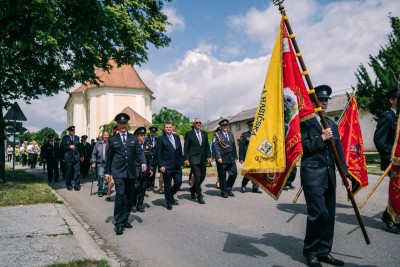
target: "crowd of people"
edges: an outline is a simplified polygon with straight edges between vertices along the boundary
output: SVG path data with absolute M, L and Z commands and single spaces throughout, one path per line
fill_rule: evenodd
M 189 179 L 191 198 L 203 206 L 205 202 L 202 192 L 202 184 L 206 176 L 206 167 L 214 158 L 218 174 L 216 187 L 220 190 L 221 197 L 226 199 L 235 196 L 232 189 L 237 177 L 237 161 L 244 163 L 251 134 L 253 119 L 247 122 L 249 129 L 240 136 L 238 151 L 233 134 L 228 129 L 229 122 L 226 118 L 221 120 L 210 145 L 207 132 L 201 130 L 202 122 L 198 117 L 194 119 L 191 130 L 186 133 L 183 140 L 175 134 L 176 130 L 171 122 L 164 122 L 161 136 L 156 136 L 157 127 L 151 126 L 148 133 L 145 127 L 138 127 L 133 134 L 128 132 L 130 116 L 122 112 L 115 117 L 116 126 L 111 134 L 105 130 L 97 141 L 88 143 L 86 134 L 80 138 L 76 136 L 74 125 L 67 128 L 68 134 L 61 140 L 50 134 L 46 143 L 40 149 L 36 141 L 15 148 L 23 164 L 35 168 L 38 153 L 41 152 L 43 162 L 47 163 L 49 184 L 59 181 L 59 165 L 65 181 L 67 190 L 80 191 L 81 178 L 87 177 L 90 167 L 96 172 L 98 197 L 106 196 L 106 201 L 112 201 L 113 186 L 115 186 L 114 217 L 115 233 L 121 236 L 126 228 L 133 228 L 128 219 L 131 212 L 145 212 L 145 191 L 155 191 L 156 172 L 159 173 L 159 192 L 164 195 L 167 210 L 172 210 L 177 203 L 174 197 L 182 185 L 182 167 L 190 167 Z M 331 145 L 335 146 L 345 173 L 348 174 L 337 126 L 334 121 L 326 118 L 328 128 L 323 129 L 320 116 L 316 116 L 301 123 L 301 130 L 303 153 L 300 169 L 301 184 L 303 188 L 307 207 L 307 223 L 303 249 L 303 254 L 309 266 L 320 267 L 322 262 L 342 267 L 344 262 L 331 256 L 335 221 L 336 189 L 335 158 Z M 382 170 L 386 169 L 391 160 L 391 153 L 394 142 L 395 118 L 395 109 L 397 101 L 397 88 L 387 95 L 392 108 L 383 114 L 379 121 L 374 137 L 375 144 L 382 157 Z M 394 193 L 389 190 L 389 203 L 381 219 L 392 233 L 400 234 L 400 215 L 396 213 L 396 209 L 391 202 Z M 327 84 L 314 88 L 322 113 L 327 109 L 332 90 Z M 287 180 L 284 190 L 293 189 L 292 183 L 297 171 L 295 167 Z M 240 192 L 245 193 L 248 179 L 243 177 Z M 261 193 L 257 184 L 253 183 L 251 193 Z M 352 183 L 348 178 L 349 190 Z

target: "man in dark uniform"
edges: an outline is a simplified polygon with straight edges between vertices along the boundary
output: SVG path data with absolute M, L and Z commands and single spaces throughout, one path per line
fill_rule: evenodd
M 150 126 L 152 127 L 149 127 L 149 135 L 146 137 L 145 142 L 151 146 L 151 150 L 153 154 L 152 169 L 152 174 L 149 176 L 147 186 L 147 190 L 150 191 L 154 190 L 156 174 L 157 166 L 157 159 L 155 155 L 156 155 L 157 147 L 157 139 L 159 139 L 155 136 L 158 129 L 154 126 Z
M 64 155 L 65 157 L 64 153 L 63 149 L 62 149 L 60 141 L 61 141 L 61 138 L 57 137 L 55 140 L 55 142 L 59 145 L 60 149 L 60 151 L 59 166 L 58 164 L 61 174 L 62 172 L 62 178 L 65 179 L 65 172 L 64 159 Z
M 139 144 L 137 137 L 128 133 L 127 134 L 128 122 L 130 118 L 126 113 L 119 113 L 115 118 L 119 133 L 110 137 L 108 142 L 109 144 L 106 154 L 105 178 L 107 182 L 111 182 L 111 175 L 114 179 L 116 192 L 114 210 L 114 217 L 117 235 L 122 235 L 124 228 L 133 228 L 128 219 L 132 209 L 134 185 L 137 178 L 136 168 L 136 164 L 140 164 L 142 172 L 146 172 L 146 161 L 144 153 Z
M 228 196 L 234 196 L 232 189 L 236 179 L 237 175 L 237 168 L 236 164 L 237 156 L 237 152 L 234 137 L 232 133 L 228 131 L 228 127 L 229 121 L 226 119 L 219 121 L 220 131 L 216 132 L 214 136 L 212 144 L 213 146 L 214 157 L 216 160 L 217 170 L 219 179 L 221 194 L 222 198 L 228 198 Z M 226 177 L 226 171 L 229 175 L 227 181 Z
M 201 204 L 205 204 L 202 194 L 201 185 L 205 178 L 206 174 L 206 169 L 207 163 L 211 163 L 211 153 L 209 144 L 208 140 L 208 136 L 206 132 L 201 130 L 201 121 L 199 118 L 195 118 L 193 124 L 193 129 L 185 134 L 184 143 L 184 163 L 186 166 L 190 166 L 194 175 L 194 185 L 190 189 L 192 198 L 196 198 L 195 195 L 197 195 L 197 201 Z
M 92 151 L 92 147 L 89 142 L 87 142 L 88 137 L 87 135 L 83 135 L 82 137 L 81 135 L 81 142 L 79 143 L 80 149 L 83 155 L 83 161 L 80 162 L 80 171 L 83 179 L 88 177 L 88 175 L 90 167 L 90 162 Z
M 301 165 L 300 175 L 306 201 L 308 214 L 307 219 L 306 235 L 304 241 L 303 254 L 307 260 L 308 266 L 322 266 L 320 262 L 326 262 L 333 265 L 339 266 L 343 266 L 344 262 L 333 258 L 330 253 L 332 248 L 335 218 L 336 194 L 335 158 L 328 141 L 333 138 L 335 146 L 339 155 L 342 165 L 347 176 L 348 172 L 343 153 L 337 126 L 334 121 L 326 118 L 328 128 L 323 130 L 320 122 L 321 118 L 317 116 L 301 123 L 301 130 L 303 153 Z M 327 108 L 332 90 L 328 85 L 322 85 L 315 88 L 315 92 L 318 98 L 318 102 L 324 113 Z M 348 179 L 350 186 L 351 189 L 351 183 Z
M 379 119 L 377 123 L 376 130 L 374 134 L 374 142 L 377 149 L 381 157 L 381 170 L 385 171 L 390 164 L 391 160 L 392 149 L 395 141 L 396 123 L 396 116 L 397 94 L 398 88 L 394 88 L 385 95 L 389 99 L 390 109 L 382 114 Z M 388 205 L 383 214 L 382 221 L 387 225 L 389 232 L 400 234 L 400 224 L 396 224 L 393 219 L 391 215 L 389 214 L 392 209 Z M 394 218 L 396 215 L 391 212 Z
M 66 175 L 66 182 L 67 190 L 72 190 L 73 187 L 75 191 L 80 191 L 80 161 L 83 160 L 83 154 L 79 147 L 79 136 L 75 135 L 75 126 L 70 126 L 67 130 L 69 134 L 63 137 L 61 144 L 61 147 L 65 154 L 64 156 L 64 160 Z M 74 181 L 74 186 L 72 186 L 72 181 Z
M 145 155 L 147 168 L 146 172 L 141 172 L 141 167 L 137 164 L 137 171 L 138 179 L 136 180 L 134 194 L 133 204 L 132 211 L 134 212 L 138 211 L 141 212 L 145 212 L 144 203 L 145 194 L 147 186 L 148 179 L 153 173 L 152 167 L 153 165 L 153 157 L 152 146 L 145 141 L 146 127 L 140 127 L 135 130 L 134 134 L 138 137 L 139 142 L 139 146 L 140 145 Z
M 178 191 L 182 183 L 182 175 L 183 159 L 182 148 L 180 138 L 176 135 L 172 133 L 173 127 L 171 122 L 164 122 L 164 134 L 158 138 L 157 143 L 157 159 L 160 170 L 163 174 L 164 181 L 165 197 L 166 202 L 168 210 L 172 210 L 172 205 L 176 205 L 178 204 L 174 198 L 175 193 Z M 171 189 L 172 180 L 175 182 Z
M 245 132 L 241 135 L 239 143 L 239 161 L 242 165 L 244 163 L 251 135 L 251 131 L 253 126 L 253 121 L 254 119 L 247 121 L 248 129 L 249 130 Z M 244 193 L 246 192 L 246 186 L 249 181 L 249 179 L 244 176 L 243 176 L 241 188 L 241 192 Z M 262 193 L 259 189 L 259 188 L 256 184 L 252 183 L 252 192 L 255 193 Z
M 44 145 L 42 150 L 41 153 L 43 153 L 43 161 L 47 163 L 48 173 L 48 183 L 51 184 L 54 180 L 54 182 L 58 182 L 59 178 L 59 174 L 58 165 L 60 158 L 61 154 L 60 150 L 60 146 L 59 142 L 54 142 L 54 135 L 49 133 L 48 138 L 48 142 Z

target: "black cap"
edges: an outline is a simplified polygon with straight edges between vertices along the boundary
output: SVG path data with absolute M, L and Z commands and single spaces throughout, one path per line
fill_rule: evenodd
M 75 126 L 71 126 L 67 128 L 67 131 L 75 131 Z
M 394 88 L 392 89 L 387 93 L 385 94 L 386 98 L 390 99 L 391 98 L 397 98 L 398 90 L 398 88 Z
M 225 126 L 229 124 L 229 121 L 226 119 L 222 119 L 218 124 L 221 126 Z
M 245 123 L 248 125 L 253 125 L 254 119 L 250 119 L 252 120 L 249 120 Z
M 54 135 L 52 134 L 50 134 L 47 136 L 50 140 L 50 138 L 54 138 Z
M 145 134 L 146 134 L 146 128 L 144 127 L 140 127 L 138 128 L 134 131 L 134 135 Z
M 128 115 L 125 113 L 120 113 L 117 115 L 116 116 L 114 120 L 117 122 L 121 123 L 125 123 L 129 121 L 130 119 L 129 115 Z
M 58 137 L 54 140 L 56 141 L 60 141 L 62 140 Z
M 150 128 L 149 126 L 149 131 L 152 132 L 157 132 L 157 130 L 158 130 L 156 126 L 151 126 Z
M 331 99 L 330 94 L 331 96 L 332 91 L 331 87 L 327 85 L 320 85 L 314 88 L 316 95 L 318 98 L 327 99 Z
M 89 137 L 87 135 L 83 135 L 82 137 L 81 135 L 81 139 L 87 139 Z

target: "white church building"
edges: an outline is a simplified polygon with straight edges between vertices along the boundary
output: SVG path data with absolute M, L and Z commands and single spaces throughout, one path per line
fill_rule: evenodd
M 128 65 L 124 65 L 118 68 L 115 62 L 111 62 L 113 69 L 107 72 L 100 69 L 96 70 L 96 75 L 100 78 L 99 86 L 92 84 L 82 85 L 72 91 L 64 107 L 67 112 L 67 127 L 74 125 L 77 136 L 87 135 L 90 139 L 99 136 L 101 126 L 112 122 L 117 114 L 121 112 L 127 113 L 131 118 L 129 124 L 134 128 L 145 125 L 150 125 L 152 121 L 152 101 L 154 100 L 153 93 L 145 84 L 139 76 L 133 66 Z

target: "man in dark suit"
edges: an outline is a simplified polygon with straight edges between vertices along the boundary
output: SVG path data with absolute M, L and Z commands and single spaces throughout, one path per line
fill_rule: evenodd
M 75 191 L 80 191 L 80 160 L 83 160 L 83 156 L 82 152 L 79 147 L 79 136 L 75 135 L 75 126 L 70 126 L 67 130 L 69 135 L 64 136 L 61 143 L 61 147 L 64 152 L 64 160 L 66 176 L 66 182 L 67 190 L 72 190 L 73 187 Z M 74 181 L 74 185 L 72 188 L 72 181 Z
M 206 169 L 207 163 L 211 163 L 211 153 L 207 133 L 201 130 L 201 121 L 199 118 L 195 118 L 193 124 L 193 129 L 185 134 L 184 143 L 184 164 L 191 167 L 194 175 L 194 185 L 190 188 L 192 199 L 195 199 L 197 194 L 197 201 L 201 204 L 205 204 L 202 194 L 201 185 L 205 178 L 206 174 Z
M 237 156 L 237 152 L 234 137 L 232 133 L 228 131 L 228 127 L 229 121 L 226 119 L 219 121 L 220 131 L 216 132 L 214 136 L 212 146 L 213 146 L 214 158 L 216 159 L 217 169 L 219 179 L 221 194 L 223 198 L 233 197 L 234 195 L 232 191 L 232 188 L 235 182 L 237 175 L 237 168 L 236 164 Z M 226 171 L 229 175 L 228 180 L 226 178 Z
M 147 190 L 150 191 L 154 190 L 156 174 L 157 166 L 156 152 L 157 150 L 157 141 L 158 137 L 156 137 L 157 128 L 156 126 L 153 126 L 149 127 L 149 135 L 146 137 L 145 142 L 151 146 L 151 152 L 153 153 L 152 170 L 152 174 L 149 176 L 147 186 Z
M 59 174 L 58 165 L 60 158 L 61 154 L 60 150 L 60 146 L 59 142 L 54 142 L 54 135 L 49 133 L 48 138 L 48 142 L 44 144 L 43 148 L 41 152 L 42 154 L 43 152 L 43 161 L 47 163 L 48 173 L 48 183 L 51 184 L 54 180 L 54 182 L 58 182 L 59 178 Z
M 114 210 L 114 217 L 117 235 L 122 235 L 124 228 L 132 228 L 132 226 L 128 220 L 131 209 L 132 211 L 134 187 L 137 177 L 136 168 L 136 164 L 140 165 L 142 171 L 146 172 L 146 160 L 143 151 L 140 146 L 137 137 L 128 133 L 127 130 L 130 117 L 124 113 L 119 113 L 115 118 L 119 133 L 110 137 L 108 142 L 109 144 L 106 154 L 105 178 L 107 182 L 111 182 L 111 176 L 113 176 L 116 192 Z
M 157 143 L 157 159 L 159 168 L 161 173 L 163 173 L 164 181 L 164 188 L 165 198 L 168 210 L 172 210 L 172 205 L 176 205 L 178 204 L 174 198 L 174 194 L 178 191 L 182 183 L 182 177 L 183 157 L 181 144 L 180 139 L 177 135 L 172 134 L 173 127 L 171 122 L 164 122 L 164 134 L 158 138 Z M 174 184 L 171 189 L 171 183 L 173 179 Z
M 242 165 L 244 163 L 248 147 L 252 129 L 253 125 L 253 120 L 255 119 L 252 119 L 248 121 L 247 120 L 248 130 L 241 135 L 239 143 L 239 161 Z M 243 175 L 241 190 L 242 194 L 246 192 L 246 186 L 249 181 L 249 179 L 244 176 Z M 259 189 L 259 187 L 254 183 L 252 183 L 252 192 L 255 193 L 262 193 Z
M 322 266 L 320 262 L 326 262 L 333 265 L 339 266 L 343 266 L 344 262 L 333 258 L 330 253 L 332 247 L 334 230 L 335 216 L 336 194 L 335 158 L 328 141 L 333 138 L 335 146 L 337 150 L 343 167 L 348 177 L 348 172 L 343 153 L 337 126 L 334 121 L 327 119 L 328 129 L 322 129 L 320 118 L 317 114 L 316 117 L 312 118 L 301 123 L 301 130 L 303 153 L 300 175 L 306 201 L 308 214 L 307 219 L 306 235 L 304 241 L 303 254 L 306 258 L 309 266 Z M 322 85 L 315 88 L 315 92 L 318 98 L 318 103 L 324 113 L 327 108 L 332 90 L 328 85 Z M 351 189 L 351 183 L 348 179 L 350 186 Z
M 394 88 L 385 95 L 389 99 L 390 109 L 382 114 L 379 119 L 377 123 L 376 130 L 374 134 L 374 142 L 377 149 L 381 157 L 381 170 L 385 171 L 390 164 L 391 160 L 392 149 L 395 141 L 396 123 L 396 116 L 397 94 L 398 88 Z M 400 234 L 400 223 L 396 224 L 393 218 L 400 217 L 400 215 L 396 215 L 393 209 L 388 205 L 383 214 L 382 220 L 387 226 L 389 231 L 393 233 Z M 389 189 L 389 194 L 391 192 Z
M 87 178 L 89 172 L 90 166 L 90 162 L 92 151 L 92 147 L 89 142 L 87 142 L 88 137 L 87 135 L 83 135 L 82 137 L 81 135 L 81 141 L 79 144 L 81 150 L 83 155 L 83 159 L 80 163 L 80 171 L 83 178 Z

